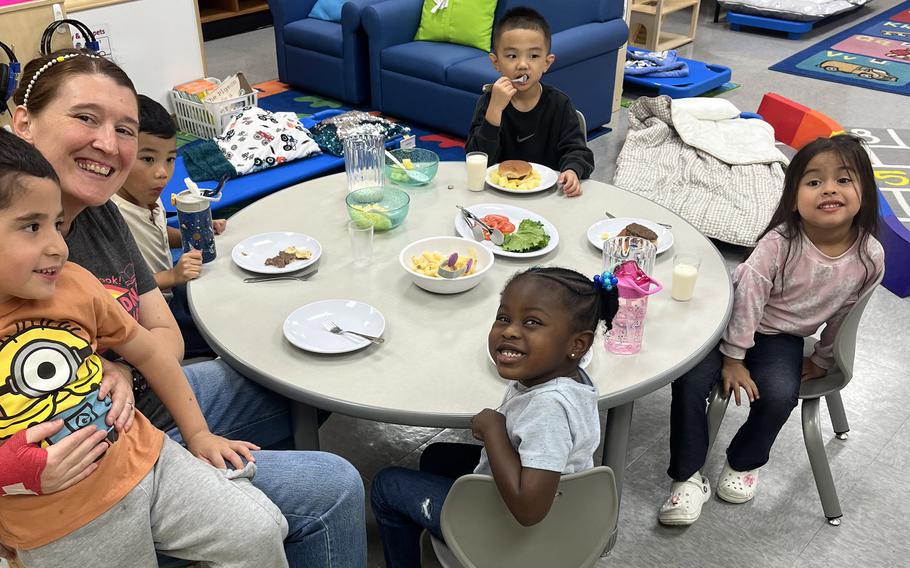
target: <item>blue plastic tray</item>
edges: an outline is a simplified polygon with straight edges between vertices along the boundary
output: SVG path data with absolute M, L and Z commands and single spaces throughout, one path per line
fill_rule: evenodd
M 797 21 L 761 16 L 746 14 L 731 11 L 727 13 L 726 18 L 730 25 L 730 29 L 734 31 L 739 31 L 742 26 L 766 29 L 776 31 L 787 32 L 787 39 L 799 39 L 805 33 L 810 31 L 820 20 L 813 22 Z
M 721 65 L 709 64 L 700 61 L 682 58 L 678 60 L 688 63 L 689 73 L 688 77 L 656 78 L 651 78 L 644 76 L 624 76 L 624 84 L 630 86 L 630 90 L 654 92 L 658 95 L 667 95 L 674 98 L 694 97 L 719 87 L 731 80 L 732 72 L 730 68 Z M 630 50 L 646 52 L 649 50 L 629 47 Z

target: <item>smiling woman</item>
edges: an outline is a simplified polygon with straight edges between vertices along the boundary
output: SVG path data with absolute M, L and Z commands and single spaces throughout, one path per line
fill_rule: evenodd
M 154 337 L 157 348 L 182 361 L 183 343 L 179 329 L 117 207 L 108 200 L 123 186 L 136 160 L 140 125 L 136 91 L 127 74 L 113 62 L 84 51 L 67 50 L 27 63 L 13 101 L 17 104 L 13 120 L 14 133 L 39 149 L 60 177 L 65 222 L 62 230 L 70 251 L 69 260 L 88 269 L 131 316 Z M 289 447 L 292 436 L 289 401 L 252 383 L 219 359 L 182 367 L 192 393 L 183 399 L 187 403 L 166 408 L 135 368 L 104 359 L 99 395 L 112 397 L 108 421 L 128 430 L 134 409 L 196 455 L 223 469 L 227 460 L 239 471 L 243 466 L 241 457 L 256 462 L 257 470 L 253 483 L 278 505 L 290 524 L 290 534 L 283 547 L 293 565 L 359 567 L 366 564 L 363 487 L 359 473 L 344 459 L 327 453 L 282 451 L 226 452 L 216 455 L 206 451 L 207 441 L 225 435 L 243 438 L 262 448 Z M 65 460 L 48 460 L 45 472 L 67 482 L 79 477 L 91 462 L 78 447 L 69 453 L 58 447 Z M 198 425 L 200 434 L 184 437 L 177 426 Z M 94 563 L 104 563 L 100 548 L 91 547 Z M 199 534 L 213 531 L 208 525 Z

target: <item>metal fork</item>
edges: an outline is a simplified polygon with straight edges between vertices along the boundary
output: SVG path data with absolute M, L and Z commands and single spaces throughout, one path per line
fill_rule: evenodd
M 607 218 L 611 219 L 615 219 L 616 217 L 608 211 L 603 212 Z M 668 229 L 672 229 L 672 225 L 665 223 L 657 222 L 657 224 L 662 226 Z
M 321 323 L 325 329 L 330 332 L 337 335 L 346 334 L 351 334 L 367 340 L 375 344 L 381 344 L 385 342 L 384 338 L 373 336 L 350 330 L 343 330 L 335 321 L 325 320 Z
M 244 278 L 243 283 L 255 283 L 282 280 L 290 280 L 305 281 L 318 272 L 318 269 L 299 275 L 290 275 L 268 276 L 254 277 Z

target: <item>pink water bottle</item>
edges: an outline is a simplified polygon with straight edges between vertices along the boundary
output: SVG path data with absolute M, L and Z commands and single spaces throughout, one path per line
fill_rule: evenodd
M 626 261 L 618 266 L 614 272 L 618 282 L 619 305 L 617 313 L 612 322 L 612 329 L 607 335 L 605 341 L 605 348 L 613 353 L 626 355 L 638 353 L 641 348 L 645 316 L 647 308 L 648 296 L 660 291 L 663 287 L 660 283 L 650 277 L 641 270 L 635 261 Z

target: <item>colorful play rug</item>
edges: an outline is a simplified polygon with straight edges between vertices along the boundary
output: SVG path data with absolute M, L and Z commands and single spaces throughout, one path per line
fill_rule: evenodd
M 866 142 L 881 195 L 895 216 L 910 231 L 910 130 L 848 128 L 847 131 L 863 138 Z
M 868 19 L 846 30 L 828 38 L 770 67 L 771 70 L 823 80 L 905 95 L 910 95 L 910 1 L 906 1 L 896 7 Z

